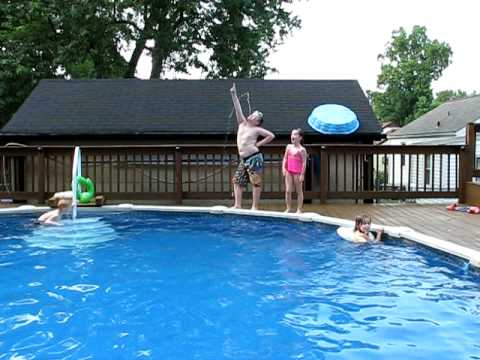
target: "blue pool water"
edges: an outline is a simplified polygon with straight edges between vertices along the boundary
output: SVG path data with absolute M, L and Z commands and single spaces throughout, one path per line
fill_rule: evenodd
M 338 239 L 334 226 L 248 217 L 184 214 L 165 214 L 154 212 L 110 213 L 82 212 L 77 223 L 67 222 L 63 228 L 44 228 L 32 225 L 33 215 L 1 215 L 0 220 L 0 359 L 276 359 L 480 359 L 480 275 L 465 268 L 465 263 L 418 246 L 391 239 L 380 245 L 358 245 Z

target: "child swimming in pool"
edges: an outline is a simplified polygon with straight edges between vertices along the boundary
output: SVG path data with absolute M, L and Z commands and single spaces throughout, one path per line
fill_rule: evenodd
M 381 228 L 376 231 L 376 237 L 371 231 L 370 233 L 371 220 L 370 216 L 366 215 L 356 216 L 355 220 L 355 224 L 353 237 L 353 241 L 356 242 L 381 241 L 383 233 L 383 229 Z
M 71 205 L 70 199 L 66 198 L 59 198 L 57 201 L 57 208 L 49 211 L 43 214 L 37 219 L 37 223 L 41 225 L 55 225 L 57 226 L 62 225 L 61 220 L 62 216 L 68 209 Z
M 302 213 L 303 209 L 303 185 L 307 160 L 307 154 L 306 149 L 302 146 L 303 136 L 303 131 L 299 128 L 292 130 L 291 137 L 291 144 L 287 145 L 283 160 L 282 169 L 283 176 L 285 177 L 285 194 L 286 208 L 285 212 L 290 212 L 292 208 L 292 193 L 295 188 L 297 195 L 297 213 Z

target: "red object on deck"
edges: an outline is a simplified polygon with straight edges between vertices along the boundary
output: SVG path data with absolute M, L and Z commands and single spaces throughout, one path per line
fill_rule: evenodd
M 478 206 L 471 206 L 468 211 L 468 213 L 473 214 L 480 214 L 480 207 Z
M 452 211 L 457 210 L 455 209 L 459 206 L 458 205 L 457 203 L 452 203 L 454 204 L 449 205 L 445 208 L 447 208 L 447 210 Z
M 480 207 L 478 206 L 469 206 L 471 207 L 465 206 L 461 207 L 456 203 L 449 205 L 445 208 L 450 211 L 458 211 L 467 213 L 472 214 L 480 214 Z

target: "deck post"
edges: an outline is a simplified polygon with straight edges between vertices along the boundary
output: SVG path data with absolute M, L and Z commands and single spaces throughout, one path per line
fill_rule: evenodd
M 321 146 L 320 153 L 320 202 L 321 204 L 325 204 L 327 199 L 328 193 L 328 155 L 326 150 L 326 146 Z
M 473 160 L 472 158 L 473 164 L 473 177 L 480 178 L 480 168 L 477 167 L 477 154 L 479 149 L 477 149 L 477 136 L 480 131 L 480 123 L 476 123 L 473 128 L 475 128 L 474 129 L 471 135 L 472 137 L 470 138 L 472 146 L 472 154 Z
M 365 154 L 363 160 L 363 172 L 364 176 L 363 181 L 363 189 L 369 191 L 370 191 L 374 190 L 373 175 L 374 168 L 373 163 L 373 154 Z M 374 199 L 370 198 L 362 200 L 366 204 L 370 204 L 374 202 Z
M 466 199 L 466 183 L 472 181 L 474 166 L 474 153 L 476 136 L 474 123 L 468 123 L 466 127 L 465 138 L 465 146 L 461 150 L 459 156 L 459 202 L 464 203 Z
M 174 154 L 175 162 L 175 187 L 176 197 L 175 195 L 176 204 L 182 204 L 183 195 L 182 182 L 182 153 L 181 148 L 177 146 L 175 149 L 175 156 Z
M 38 175 L 37 183 L 38 187 L 38 203 L 40 204 L 44 204 L 45 202 L 45 151 L 42 147 L 38 147 L 37 149 L 38 151 L 37 155 Z

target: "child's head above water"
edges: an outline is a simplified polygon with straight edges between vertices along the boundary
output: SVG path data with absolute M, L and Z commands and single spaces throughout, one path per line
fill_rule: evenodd
M 59 199 L 57 202 L 57 207 L 61 210 L 63 210 L 71 206 L 71 201 L 68 199 Z
M 368 232 L 370 231 L 371 219 L 371 217 L 367 215 L 363 215 L 362 218 L 362 226 L 363 232 L 367 233 Z
M 355 226 L 354 231 L 367 232 L 369 231 L 371 223 L 371 217 L 365 214 L 364 215 L 358 216 L 355 217 Z
M 368 215 L 362 215 L 362 222 L 364 225 L 368 225 L 366 224 L 370 225 L 371 223 L 371 217 Z

